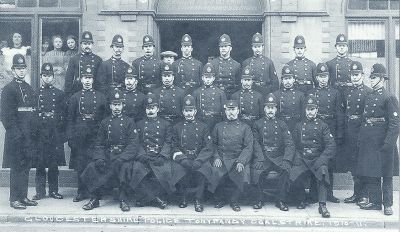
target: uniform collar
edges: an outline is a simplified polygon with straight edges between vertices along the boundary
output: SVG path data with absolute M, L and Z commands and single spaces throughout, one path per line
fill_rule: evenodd
M 122 113 L 121 113 L 117 115 L 113 115 L 113 114 L 110 116 L 114 119 L 117 118 L 121 118 L 122 117 Z
M 295 60 L 305 60 L 307 58 L 304 56 L 302 57 L 295 57 Z
M 21 84 L 22 82 L 23 84 L 24 80 L 21 80 L 15 77 L 14 76 L 14 81 Z
M 54 86 L 50 84 L 51 85 L 45 84 L 44 84 L 40 87 L 43 89 L 47 88 L 52 89 Z

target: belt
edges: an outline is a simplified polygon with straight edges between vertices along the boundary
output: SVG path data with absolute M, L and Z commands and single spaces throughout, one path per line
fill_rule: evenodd
M 145 88 L 149 88 L 156 87 L 156 84 L 144 84 L 144 85 Z
M 302 85 L 310 85 L 313 83 L 311 81 L 307 80 L 296 80 L 296 83 Z
M 173 120 L 179 117 L 178 115 L 159 115 L 162 117 L 167 120 Z
M 318 117 L 322 119 L 333 119 L 334 117 L 334 115 L 328 114 L 318 114 Z
M 266 86 L 266 83 L 259 81 L 261 82 L 255 82 L 253 83 L 257 86 Z
M 278 150 L 278 147 L 266 146 L 264 146 L 264 151 L 269 152 L 273 152 Z
M 347 115 L 348 120 L 354 120 L 362 118 L 361 117 L 361 115 Z
M 34 112 L 36 109 L 33 107 L 18 107 L 17 110 L 19 112 Z
M 124 145 L 110 145 L 109 147 L 109 151 L 112 152 L 122 152 L 125 147 Z
M 204 111 L 202 111 L 204 116 L 221 116 L 221 113 L 220 112 L 216 112 L 203 110 Z
M 346 86 L 350 87 L 354 85 L 350 82 L 336 82 L 335 85 L 338 86 L 342 87 Z
M 242 119 L 247 120 L 255 120 L 259 118 L 258 116 L 243 114 L 241 115 L 240 115 Z
M 149 152 L 159 153 L 160 147 L 159 145 L 153 146 L 147 145 L 146 147 L 146 151 Z
M 190 150 L 191 149 L 186 149 L 185 152 L 188 156 L 193 156 L 193 158 L 195 154 L 196 155 L 197 150 L 196 149 Z
M 50 117 L 54 117 L 54 112 L 52 111 L 50 112 L 41 112 L 40 111 L 39 116 L 45 118 Z
M 94 120 L 94 118 L 95 114 L 81 114 L 82 120 Z
M 386 121 L 384 117 L 377 118 L 373 117 L 368 117 L 370 118 L 366 118 L 366 122 L 370 124 L 376 123 L 379 122 L 384 122 Z
M 192 87 L 196 85 L 196 82 L 192 81 L 188 81 L 184 82 L 184 87 L 188 86 L 186 87 Z
M 300 117 L 296 115 L 283 115 L 281 116 L 285 119 L 290 119 Z
M 116 88 L 122 88 L 123 85 L 120 83 L 113 83 L 109 85 L 111 86 L 109 87 Z
M 315 155 L 317 153 L 319 149 L 317 148 L 303 148 L 303 153 L 302 151 L 303 156 Z

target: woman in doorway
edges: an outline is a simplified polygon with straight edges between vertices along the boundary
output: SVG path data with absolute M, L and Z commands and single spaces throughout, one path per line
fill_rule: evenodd
M 65 55 L 69 61 L 69 58 L 77 54 L 78 52 L 77 40 L 75 36 L 71 35 L 70 34 L 67 38 L 66 42 L 67 42 L 68 49 L 65 53 Z M 68 62 L 67 63 L 68 65 Z
M 54 86 L 62 90 L 63 90 L 64 86 L 64 82 L 66 69 L 65 70 L 66 62 L 68 61 L 65 56 L 65 52 L 63 51 L 62 50 L 63 44 L 63 40 L 61 36 L 60 35 L 56 35 L 52 37 L 52 44 L 54 48 L 54 49 L 46 53 L 43 57 L 43 63 L 51 63 L 53 66 L 55 79 Z

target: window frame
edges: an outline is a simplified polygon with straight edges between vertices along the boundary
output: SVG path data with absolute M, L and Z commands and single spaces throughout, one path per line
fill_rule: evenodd
M 15 0 L 15 4 L 16 4 L 15 8 L 0 8 L 3 15 L 4 14 L 14 14 L 18 13 L 29 14 L 44 13 L 53 12 L 57 12 L 57 14 L 61 13 L 72 12 L 78 12 L 76 11 L 82 12 L 83 6 L 83 0 L 78 0 L 80 6 L 76 7 L 61 7 L 61 1 L 63 0 L 58 0 L 58 7 L 39 7 L 39 1 L 41 0 L 35 0 L 37 1 L 36 6 L 32 7 L 18 7 L 18 0 Z

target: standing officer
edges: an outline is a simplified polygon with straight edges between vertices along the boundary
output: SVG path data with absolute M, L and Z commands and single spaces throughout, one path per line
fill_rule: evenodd
M 87 188 L 82 181 L 81 175 L 90 160 L 89 159 L 91 155 L 90 152 L 97 134 L 100 122 L 104 118 L 106 110 L 106 97 L 100 92 L 93 89 L 93 79 L 94 77 L 91 68 L 87 67 L 82 74 L 81 79 L 83 89 L 72 95 L 68 102 L 67 123 L 67 135 L 68 143 L 71 148 L 71 153 L 70 168 L 74 168 L 78 174 L 78 185 L 77 194 L 72 201 L 78 202 L 84 199 L 87 195 Z
M 123 211 L 129 211 L 130 207 L 127 202 L 128 186 L 129 180 L 124 173 L 124 164 L 132 160 L 137 155 L 138 143 L 138 136 L 134 120 L 122 114 L 123 108 L 123 100 L 119 90 L 113 90 L 110 94 L 110 102 L 111 116 L 103 119 L 100 125 L 93 150 L 93 155 L 90 162 L 81 175 L 82 180 L 87 187 L 91 195 L 90 201 L 82 207 L 85 210 L 91 210 L 100 206 L 99 201 L 105 189 L 112 187 L 119 187 L 119 193 L 120 209 Z
M 58 193 L 58 177 L 59 173 L 58 166 L 65 166 L 65 159 L 64 147 L 65 137 L 66 107 L 63 91 L 53 86 L 54 76 L 53 67 L 51 63 L 43 63 L 41 70 L 41 79 L 43 83 L 38 92 L 37 107 L 36 111 L 37 121 L 37 127 L 38 143 L 36 144 L 37 152 L 33 163 L 33 167 L 36 167 L 36 176 L 35 180 L 36 188 L 36 193 L 33 197 L 34 200 L 39 200 L 45 197 L 46 193 L 46 168 L 48 168 L 47 179 L 48 177 L 49 191 L 49 196 L 56 199 L 63 199 L 62 195 Z
M 295 37 L 294 45 L 295 58 L 287 63 L 292 67 L 294 73 L 295 83 L 295 87 L 306 95 L 309 90 L 313 88 L 315 80 L 316 70 L 316 66 L 314 62 L 310 60 L 305 57 L 306 48 L 304 36 L 299 35 Z
M 32 123 L 35 116 L 36 97 L 34 91 L 30 85 L 24 81 L 26 75 L 27 69 L 26 61 L 24 56 L 20 54 L 16 54 L 13 58 L 13 64 L 11 68 L 14 75 L 14 79 L 4 87 L 1 96 L 0 114 L 3 125 L 6 131 L 4 145 L 3 168 L 10 168 L 10 207 L 17 209 L 26 209 L 26 206 L 36 206 L 38 202 L 27 199 L 29 171 L 31 166 L 32 157 L 35 151 L 36 143 L 32 128 Z
M 233 100 L 228 100 L 225 106 L 226 120 L 217 124 L 212 133 L 212 137 L 214 148 L 214 157 L 215 159 L 213 165 L 218 168 L 220 180 L 215 195 L 217 202 L 214 208 L 222 208 L 225 204 L 225 199 L 229 197 L 231 208 L 235 211 L 241 211 L 238 201 L 241 193 L 243 191 L 244 185 L 250 183 L 250 168 L 249 162 L 251 161 L 253 152 L 253 134 L 250 127 L 245 123 L 241 122 L 238 118 L 239 112 L 239 107 L 237 102 Z
M 248 66 L 243 69 L 241 82 L 242 88 L 238 91 L 234 93 L 231 97 L 232 100 L 236 100 L 239 104 L 240 113 L 239 116 L 242 121 L 246 123 L 250 126 L 252 126 L 254 121 L 258 120 L 263 113 L 262 100 L 262 94 L 257 91 L 252 89 L 253 81 L 253 76 L 250 71 L 252 69 Z
M 105 61 L 103 61 L 99 69 L 98 79 L 99 85 L 98 90 L 107 96 L 112 90 L 117 89 L 123 89 L 124 85 L 125 73 L 130 64 L 122 60 L 121 56 L 124 50 L 123 37 L 118 34 L 113 37 L 111 46 L 113 53 L 112 57 Z
M 167 207 L 167 202 L 164 198 L 166 194 L 171 194 L 176 191 L 176 185 L 185 174 L 185 169 L 180 165 L 172 160 L 171 154 L 172 130 L 170 123 L 158 116 L 159 109 L 157 97 L 153 94 L 149 93 L 146 98 L 146 118 L 137 123 L 137 129 L 139 136 L 140 145 L 138 151 L 137 161 L 133 163 L 131 180 L 129 185 L 133 190 L 137 190 L 144 198 L 140 200 L 140 204 L 144 204 L 153 201 L 159 208 L 163 209 Z
M 65 78 L 65 87 L 64 89 L 67 99 L 75 93 L 82 89 L 82 85 L 81 80 L 83 74 L 87 68 L 91 68 L 94 81 L 93 88 L 98 89 L 98 80 L 97 82 L 98 72 L 99 68 L 102 62 L 101 58 L 92 52 L 93 44 L 93 38 L 92 33 L 88 31 L 83 31 L 81 39 L 81 48 L 82 52 L 70 58 Z
M 216 78 L 215 82 L 216 86 L 225 92 L 229 99 L 232 94 L 237 91 L 239 85 L 240 79 L 240 65 L 238 62 L 231 58 L 231 52 L 232 48 L 230 36 L 224 33 L 219 39 L 219 46 L 220 56 L 212 60 L 211 63 L 214 67 L 216 71 Z
M 174 76 L 173 69 L 171 65 L 163 62 L 162 66 L 162 87 L 156 89 L 154 92 L 159 101 L 159 116 L 164 119 L 168 121 L 173 125 L 178 122 L 182 119 L 182 106 L 184 95 L 184 90 L 174 85 Z
M 140 57 L 133 61 L 132 65 L 134 69 L 138 71 L 139 79 L 139 89 L 145 94 L 152 91 L 157 88 L 161 85 L 160 70 L 161 61 L 157 58 L 154 54 L 155 45 L 153 37 L 149 35 L 145 35 L 143 38 L 143 42 L 142 49 L 144 52 L 144 56 Z
M 385 80 L 389 80 L 386 74 L 386 68 L 381 64 L 374 64 L 371 71 L 370 81 L 373 91 L 369 94 L 365 100 L 365 106 L 363 116 L 363 123 L 360 130 L 359 146 L 359 151 L 357 163 L 357 175 L 362 177 L 367 183 L 367 191 L 369 194 L 369 202 L 360 206 L 361 209 L 368 210 L 381 210 L 383 203 L 385 215 L 392 215 L 393 213 L 391 206 L 393 205 L 393 175 L 398 175 L 399 171 L 399 156 L 396 144 L 399 134 L 400 122 L 398 102 L 397 98 L 385 89 Z M 381 178 L 383 179 L 381 186 Z M 382 201 L 382 193 L 383 195 L 383 202 Z
M 361 125 L 362 125 L 362 115 L 364 111 L 366 97 L 372 90 L 363 83 L 364 74 L 362 64 L 357 61 L 353 61 L 351 65 L 351 80 L 352 86 L 347 89 L 344 94 L 345 122 L 345 151 L 341 155 L 339 152 L 337 159 L 337 167 L 343 167 L 344 171 L 349 171 L 352 173 L 354 185 L 354 191 L 352 196 L 344 199 L 344 203 L 357 203 L 363 200 L 365 196 L 364 194 L 365 186 L 362 185 L 360 177 L 356 175 L 357 157 L 359 148 L 357 144 Z
M 138 78 L 137 72 L 134 71 L 132 67 L 128 67 L 128 68 L 125 75 L 125 88 L 122 92 L 123 97 L 124 101 L 123 113 L 132 118 L 137 122 L 142 119 L 145 114 L 145 109 L 144 104 L 145 96 L 141 91 L 137 90 Z
M 189 34 L 184 34 L 181 40 L 181 45 L 182 57 L 175 61 L 176 85 L 184 89 L 186 94 L 191 93 L 201 85 L 202 63 L 198 60 L 192 57 L 193 48 L 192 45 L 192 39 Z
M 198 115 L 200 120 L 206 123 L 211 131 L 214 127 L 216 123 L 222 121 L 223 115 L 223 107 L 225 103 L 226 99 L 226 95 L 222 90 L 218 88 L 213 85 L 215 78 L 215 74 L 214 67 L 211 63 L 207 63 L 203 68 L 203 72 L 202 77 L 203 85 L 194 91 L 193 95 L 196 101 L 197 109 L 199 109 Z
M 319 105 L 317 117 L 326 123 L 329 127 L 330 132 L 334 136 L 337 146 L 337 151 L 344 152 L 340 149 L 344 142 L 344 113 L 343 104 L 342 100 L 341 95 L 337 89 L 330 87 L 329 82 L 330 78 L 327 65 L 324 63 L 319 63 L 317 66 L 316 77 L 317 83 L 317 87 L 309 91 L 309 94 L 315 95 L 318 105 Z M 329 167 L 329 173 L 330 185 L 328 191 L 328 201 L 335 203 L 339 203 L 341 201 L 333 195 L 333 173 L 337 167 L 335 167 L 336 161 L 336 153 L 333 158 L 329 162 L 328 169 Z
M 298 197 L 299 202 L 298 209 L 303 209 L 306 207 L 305 200 L 305 185 L 310 177 L 315 177 L 317 181 L 319 207 L 318 212 L 325 218 L 330 217 L 330 214 L 326 207 L 327 194 L 329 182 L 328 163 L 329 161 L 334 155 L 336 147 L 333 135 L 330 133 L 328 125 L 321 120 L 317 118 L 318 112 L 318 105 L 316 99 L 313 95 L 309 95 L 307 101 L 305 110 L 306 118 L 296 125 L 293 135 L 293 139 L 295 143 L 296 153 L 293 166 L 290 172 L 290 180 L 294 181 L 293 186 L 295 193 Z
M 172 51 L 163 51 L 165 52 L 161 52 L 160 55 L 161 59 L 163 62 L 168 64 L 171 65 L 174 63 L 176 57 L 178 56 L 177 53 L 176 53 Z
M 278 101 L 278 110 L 277 114 L 278 118 L 282 119 L 287 125 L 290 131 L 292 132 L 296 124 L 301 121 L 303 114 L 304 109 L 303 108 L 304 97 L 304 93 L 294 88 L 295 78 L 294 80 L 294 75 L 292 67 L 285 65 L 282 69 L 282 77 L 281 75 L 282 80 L 281 89 L 274 93 Z
M 326 63 L 329 68 L 330 77 L 330 81 L 331 85 L 336 87 L 342 94 L 347 88 L 352 86 L 350 75 L 351 66 L 352 60 L 348 56 L 348 42 L 347 37 L 343 34 L 339 34 L 336 39 L 335 47 L 337 52 L 337 56 L 333 59 L 327 62 Z
M 251 72 L 253 73 L 254 77 L 255 90 L 261 93 L 265 96 L 269 93 L 273 93 L 279 89 L 279 82 L 273 61 L 262 54 L 264 49 L 263 36 L 259 33 L 255 33 L 252 38 L 252 44 L 253 56 L 247 59 L 242 63 L 242 67 L 250 66 Z
M 209 130 L 206 124 L 197 120 L 195 116 L 197 112 L 193 96 L 189 95 L 185 97 L 184 104 L 183 113 L 185 120 L 177 124 L 173 127 L 172 144 L 173 159 L 184 167 L 186 173 L 183 179 L 178 184 L 182 195 L 179 207 L 182 208 L 187 208 L 187 202 L 186 198 L 191 189 L 195 194 L 195 200 L 194 207 L 196 212 L 203 212 L 203 207 L 202 202 L 206 184 L 206 177 L 209 184 L 208 189 L 210 192 L 214 192 L 217 186 L 218 182 L 217 176 L 214 168 L 211 165 L 210 159 L 212 158 L 213 154 L 212 144 Z
M 261 209 L 263 205 L 262 196 L 263 179 L 265 179 L 271 171 L 275 171 L 279 174 L 278 186 L 278 190 L 275 196 L 276 200 L 275 206 L 284 211 L 288 211 L 287 196 L 289 189 L 289 175 L 295 152 L 295 148 L 291 134 L 285 122 L 276 118 L 277 106 L 277 99 L 271 92 L 266 98 L 264 110 L 265 112 L 265 116 L 255 122 L 253 127 L 254 141 L 254 155 L 251 170 L 251 183 L 257 185 L 257 197 L 256 202 L 253 206 L 254 209 Z

